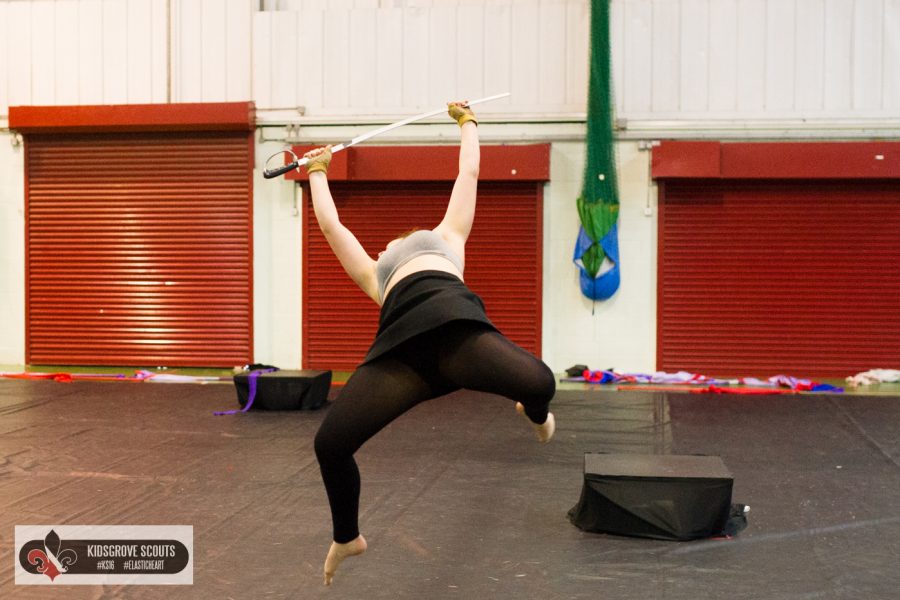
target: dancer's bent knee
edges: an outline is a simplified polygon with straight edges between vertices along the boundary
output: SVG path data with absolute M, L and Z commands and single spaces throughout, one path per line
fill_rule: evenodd
M 531 421 L 538 424 L 542 424 L 546 421 L 550 403 L 555 394 L 556 388 L 556 380 L 554 374 L 547 366 L 542 363 L 542 369 L 537 373 L 529 386 L 528 391 L 519 401 L 523 404 L 526 414 Z
M 339 461 L 353 455 L 353 452 L 348 450 L 340 435 L 335 435 L 331 434 L 324 428 L 320 428 L 315 437 L 314 442 L 314 450 L 319 463 L 326 464 Z

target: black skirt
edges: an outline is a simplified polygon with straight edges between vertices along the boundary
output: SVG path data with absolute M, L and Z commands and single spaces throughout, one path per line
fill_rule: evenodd
M 414 273 L 401 279 L 391 290 L 381 308 L 378 332 L 362 364 L 366 364 L 415 336 L 434 329 L 449 322 L 461 320 L 480 322 L 492 329 L 497 330 L 487 316 L 481 298 L 473 292 L 455 275 L 441 271 L 430 270 Z

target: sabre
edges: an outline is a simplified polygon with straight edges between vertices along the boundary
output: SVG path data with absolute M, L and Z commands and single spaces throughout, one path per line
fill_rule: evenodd
M 435 110 L 406 118 L 396 122 L 360 135 L 346 142 L 332 146 L 331 151 L 335 153 L 392 130 L 414 122 L 433 117 L 446 112 L 448 108 L 444 107 Z M 266 162 L 266 166 L 276 156 L 288 152 L 294 157 L 294 161 L 281 167 L 273 169 L 264 169 L 263 174 L 264 178 L 269 179 L 282 175 L 308 163 L 308 158 L 299 158 L 288 148 L 270 156 Z M 511 92 L 507 92 L 467 102 L 468 106 L 488 102 L 509 96 Z

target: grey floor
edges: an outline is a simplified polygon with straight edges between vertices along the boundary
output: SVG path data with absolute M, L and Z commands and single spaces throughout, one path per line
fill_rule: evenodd
M 361 527 L 370 544 L 369 553 L 344 563 L 331 589 L 321 586 L 321 566 L 331 536 L 327 504 L 312 449 L 312 439 L 325 410 L 311 413 L 256 413 L 214 418 L 211 411 L 237 406 L 233 388 L 226 384 L 203 385 L 0 380 L 0 598 L 124 598 L 257 599 L 275 598 L 494 599 L 896 599 L 900 591 L 900 397 L 797 395 L 752 397 L 640 392 L 561 390 L 553 403 L 559 430 L 551 445 L 539 445 L 506 399 L 463 392 L 417 407 L 368 443 L 358 455 L 363 478 Z M 720 455 L 734 476 L 734 501 L 750 505 L 749 527 L 734 539 L 668 542 L 581 532 L 565 516 L 580 496 L 584 452 Z M 17 586 L 14 582 L 14 525 L 193 525 L 194 534 L 194 584 L 190 586 L 70 586 Z

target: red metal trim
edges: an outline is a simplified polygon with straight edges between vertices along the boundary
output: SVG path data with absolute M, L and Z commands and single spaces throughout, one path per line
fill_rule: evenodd
M 457 158 L 459 152 L 458 145 L 440 146 L 409 146 L 353 147 L 335 155 L 329 169 L 329 179 L 336 181 L 342 180 L 363 181 L 454 181 L 458 172 Z M 550 144 L 532 144 L 528 145 L 491 145 L 481 146 L 481 155 L 479 181 L 548 181 L 550 177 Z M 284 175 L 289 180 L 306 180 L 306 172 L 301 169 Z M 291 149 L 299 156 L 316 146 L 295 146 Z
M 139 104 L 129 105 L 61 106 L 13 106 L 9 108 L 9 128 L 24 133 L 79 132 L 135 132 L 158 131 L 228 131 L 243 130 L 252 131 L 255 127 L 255 106 L 253 102 L 231 102 L 226 103 Z
M 778 143 L 722 144 L 721 168 L 723 178 L 738 179 L 900 179 L 900 142 L 845 142 L 841 143 Z
M 889 141 L 867 142 L 763 142 L 729 143 L 701 141 L 666 141 L 652 151 L 652 177 L 656 179 L 805 179 L 900 179 L 900 142 Z
M 721 176 L 720 155 L 720 143 L 705 141 L 664 141 L 653 149 L 651 160 L 651 173 L 653 178 L 679 178 L 690 177 L 717 178 Z
M 349 162 L 356 149 L 352 148 L 334 154 L 328 168 L 328 179 L 332 182 L 349 180 Z M 301 167 L 298 171 L 296 169 L 285 174 L 284 178 L 288 180 L 294 180 L 300 182 L 305 182 L 309 180 L 305 169 Z M 291 149 L 298 157 L 302 157 L 305 153 L 321 146 L 313 146 L 306 145 L 302 146 L 293 146 Z M 292 161 L 292 157 L 285 153 L 284 165 Z

